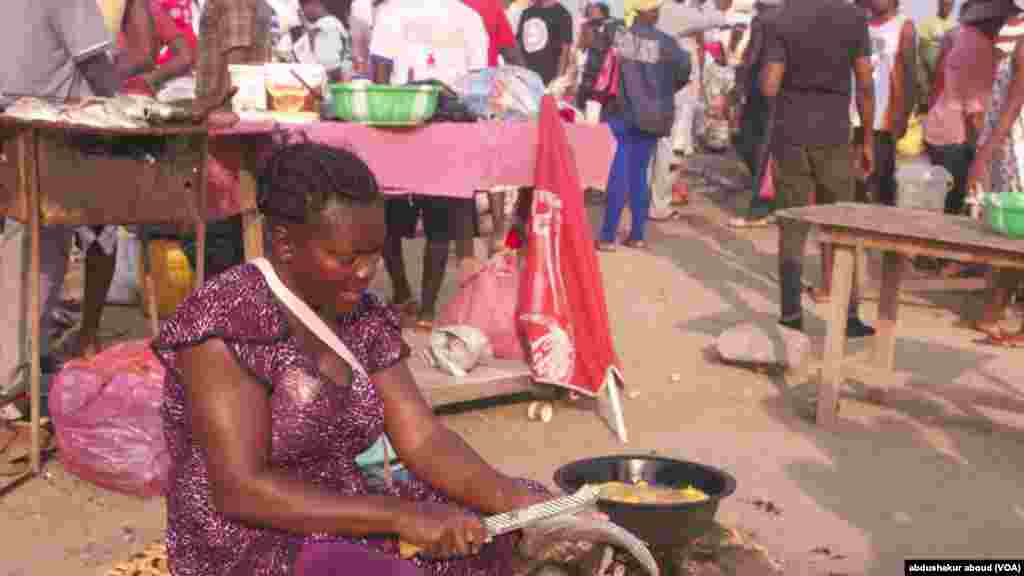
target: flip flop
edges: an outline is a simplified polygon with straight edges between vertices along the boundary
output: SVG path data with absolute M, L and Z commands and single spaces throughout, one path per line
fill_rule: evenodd
M 808 288 L 809 297 L 817 304 L 822 304 L 830 302 L 830 292 L 826 292 L 819 288 Z
M 1001 328 L 998 324 L 988 325 L 989 326 L 976 322 L 970 324 L 970 329 L 983 335 L 982 341 L 1001 342 L 1006 340 L 1008 336 Z
M 981 339 L 974 340 L 974 343 L 979 345 L 1007 349 L 1013 349 L 1024 348 L 1024 334 L 1016 334 L 1018 335 L 999 337 L 987 336 Z

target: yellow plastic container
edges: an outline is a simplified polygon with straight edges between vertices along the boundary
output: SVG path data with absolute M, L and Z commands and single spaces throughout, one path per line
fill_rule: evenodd
M 172 240 L 154 239 L 149 241 L 148 248 L 152 276 L 155 287 L 158 317 L 162 319 L 171 316 L 178 306 L 192 291 L 193 283 L 193 271 L 179 242 Z M 139 270 L 139 284 L 142 288 L 143 311 L 147 313 L 150 308 L 148 292 L 146 288 L 144 267 L 140 261 Z

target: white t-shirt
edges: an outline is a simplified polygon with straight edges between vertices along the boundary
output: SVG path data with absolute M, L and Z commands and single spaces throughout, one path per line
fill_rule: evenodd
M 436 79 L 452 87 L 458 78 L 473 70 L 487 68 L 489 39 L 483 21 L 478 13 L 458 0 L 390 0 L 379 12 L 370 45 L 370 53 L 393 61 L 392 84 L 403 84 L 410 80 L 410 72 L 414 80 Z

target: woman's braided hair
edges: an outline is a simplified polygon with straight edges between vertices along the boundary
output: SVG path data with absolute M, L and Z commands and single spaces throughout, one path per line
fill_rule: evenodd
M 259 209 L 265 216 L 294 223 L 307 223 L 336 205 L 368 205 L 383 200 L 376 179 L 366 163 L 350 151 L 312 142 L 304 135 L 298 142 L 291 137 L 278 138 L 257 179 L 257 201 Z

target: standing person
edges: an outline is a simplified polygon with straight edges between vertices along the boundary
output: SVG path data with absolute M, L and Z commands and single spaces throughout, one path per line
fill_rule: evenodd
M 587 102 L 592 100 L 599 102 L 603 107 L 607 102 L 609 96 L 605 93 L 595 91 L 595 84 L 598 79 L 608 51 L 612 48 L 616 31 L 622 27 L 622 22 L 611 18 L 607 4 L 596 2 L 590 5 L 587 10 L 588 18 L 581 27 L 580 45 L 585 51 L 585 60 L 582 67 L 580 81 L 577 93 L 577 105 L 581 110 L 585 110 Z
M 390 0 L 379 14 L 369 51 L 376 62 L 373 77 L 377 84 L 402 84 L 410 80 L 437 80 L 450 85 L 469 71 L 487 67 L 488 38 L 483 21 L 474 10 L 457 0 Z M 439 294 L 447 267 L 450 242 L 455 241 L 458 261 L 465 269 L 473 260 L 473 243 L 476 225 L 476 204 L 474 198 L 452 198 L 414 194 L 407 197 L 391 197 L 387 199 L 387 216 L 388 236 L 384 249 L 384 262 L 392 282 L 392 303 L 403 312 L 417 314 L 417 327 L 424 331 L 432 329 Z M 402 247 L 403 238 L 413 238 L 421 215 L 427 241 L 423 265 L 422 302 L 417 306 L 407 277 Z
M 482 20 L 488 37 L 487 67 L 494 67 L 499 65 L 499 56 L 508 65 L 522 66 L 524 61 L 517 45 L 515 34 L 500 0 L 462 0 L 464 4 L 475 10 Z
M 691 63 L 674 38 L 655 28 L 663 0 L 634 0 L 625 15 L 630 27 L 617 36 L 615 46 L 620 68 L 620 92 L 607 121 L 618 143 L 607 185 L 608 197 L 605 216 L 597 248 L 603 251 L 614 251 L 620 217 L 628 198 L 632 219 L 630 234 L 625 244 L 633 248 L 642 249 L 646 247 L 645 228 L 650 208 L 650 194 L 647 177 L 651 156 L 658 139 L 670 133 L 675 111 L 674 96 L 689 80 Z
M 762 198 L 760 194 L 769 155 L 769 129 L 773 112 L 771 102 L 762 94 L 759 80 L 765 65 L 766 40 L 772 36 L 774 23 L 782 6 L 782 0 L 760 0 L 755 5 L 756 13 L 752 21 L 748 43 L 736 75 L 737 94 L 739 98 L 737 111 L 740 129 L 736 139 L 736 148 L 752 176 L 752 196 L 747 216 L 732 219 L 730 223 L 733 227 L 742 228 L 769 225 L 775 201 Z
M 858 184 L 858 200 L 894 206 L 896 201 L 896 142 L 905 135 L 915 99 L 914 64 L 916 60 L 916 42 L 913 22 L 899 11 L 899 0 L 869 0 L 868 7 L 870 15 L 869 32 L 872 49 L 873 78 L 875 98 L 875 113 L 873 119 L 864 119 L 856 112 L 856 103 L 851 100 L 851 111 L 855 125 L 854 141 L 857 146 L 863 141 L 865 130 L 874 130 L 874 171 L 865 182 Z
M 954 0 L 937 0 L 937 13 L 921 22 L 918 29 L 918 89 L 921 96 L 920 104 L 927 106 L 924 110 L 925 114 L 934 102 L 930 98 L 936 75 L 939 56 L 944 36 L 956 27 L 956 20 L 953 15 Z
M 119 48 L 127 51 L 125 59 L 119 59 L 119 68 L 126 79 L 124 88 L 133 92 L 155 97 L 167 83 L 190 73 L 196 61 L 197 40 L 189 28 L 180 26 L 168 12 L 162 0 L 129 0 L 126 6 L 125 19 L 119 38 Z
M 1024 194 L 1024 117 L 1021 113 L 1024 108 L 1024 39 L 1019 39 L 1010 58 L 1003 61 L 997 74 L 991 105 L 987 114 L 979 148 L 968 178 L 968 190 L 973 194 L 978 184 L 983 190 Z M 985 335 L 987 342 L 996 345 L 1015 348 L 1024 346 L 1024 325 L 1014 334 L 1005 333 L 1000 324 L 1012 292 L 1024 282 L 1024 276 L 1017 270 L 994 269 L 989 273 L 987 297 L 981 319 L 973 324 L 973 328 Z
M 13 16 L 0 20 L 0 37 L 4 43 L 0 56 L 0 93 L 33 95 L 46 99 L 60 100 L 93 96 L 112 97 L 119 89 L 120 77 L 110 54 L 112 35 L 95 0 L 11 0 L 5 5 Z M 48 340 L 52 327 L 52 312 L 59 299 L 66 270 L 72 229 L 62 226 L 45 226 L 40 229 L 40 278 L 41 328 L 44 372 L 54 372 L 57 364 L 46 352 Z M 104 300 L 113 276 L 114 258 L 95 245 L 94 265 L 86 274 L 85 296 L 93 295 L 92 302 Z M 3 274 L 21 275 L 20 262 L 7 263 Z M 3 375 L 11 374 L 12 367 L 0 367 Z
M 348 19 L 346 14 L 337 15 L 330 12 L 322 0 L 300 0 L 300 8 L 303 17 L 308 24 L 306 33 L 296 45 L 296 53 L 305 55 L 310 61 L 323 66 L 330 82 L 346 82 L 353 76 L 352 42 L 350 34 L 343 22 Z
M 202 10 L 199 38 L 199 58 L 196 70 L 196 99 L 200 102 L 219 102 L 225 100 L 231 88 L 229 66 L 235 64 L 262 64 L 272 61 L 271 23 L 274 17 L 273 9 L 263 0 L 206 0 Z M 244 260 L 241 215 L 236 215 L 227 219 L 208 223 L 207 227 L 205 259 L 207 277 L 212 277 Z M 189 235 L 183 242 L 186 254 L 190 256 L 191 264 L 195 267 L 195 239 Z M 215 161 L 218 156 L 229 157 L 234 151 L 218 150 L 215 141 L 211 145 L 211 155 Z M 225 103 L 224 108 L 229 109 L 231 103 Z
M 118 40 L 119 54 L 116 65 L 120 76 L 125 78 L 122 91 L 153 97 L 157 95 L 165 84 L 188 73 L 195 62 L 194 42 L 189 42 L 190 29 L 183 33 L 158 0 L 127 0 Z M 85 254 L 86 288 L 83 295 L 81 326 L 73 354 L 77 356 L 92 356 L 99 352 L 98 335 L 108 292 L 116 267 L 117 226 L 97 227 L 81 227 L 77 229 L 79 242 Z M 159 56 L 166 51 L 169 57 L 161 62 Z
M 854 201 L 856 182 L 851 152 L 849 106 L 854 76 L 860 117 L 874 118 L 874 93 L 868 25 L 863 11 L 843 0 L 821 0 L 817 2 L 790 2 L 783 7 L 775 21 L 772 36 L 768 41 L 761 89 L 764 97 L 776 99 L 776 123 L 772 130 L 777 171 L 777 204 L 783 209 L 810 205 L 814 196 L 819 204 Z M 779 255 L 781 299 L 780 325 L 802 331 L 802 282 L 803 258 L 810 226 L 801 223 L 787 222 L 781 226 Z M 860 321 L 856 286 L 850 302 L 846 336 L 850 339 L 872 335 L 875 330 Z M 859 164 L 864 177 L 873 172 L 874 156 L 873 131 L 866 131 L 860 147 Z
M 571 14 L 558 0 L 536 0 L 521 14 L 516 37 L 522 50 L 526 67 L 540 75 L 545 85 L 568 72 L 571 64 L 574 26 Z
M 946 168 L 954 178 L 954 188 L 946 195 L 945 212 L 956 215 L 963 211 L 966 194 L 966 181 L 973 158 L 977 138 L 983 127 L 984 115 L 991 98 L 997 63 L 996 36 L 1010 16 L 1012 4 L 1009 0 L 974 0 L 966 3 L 961 10 L 961 25 L 945 36 L 939 59 L 937 83 L 942 87 L 924 122 L 924 134 L 931 162 Z

